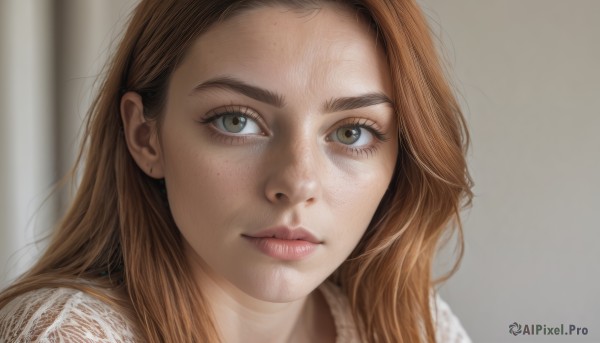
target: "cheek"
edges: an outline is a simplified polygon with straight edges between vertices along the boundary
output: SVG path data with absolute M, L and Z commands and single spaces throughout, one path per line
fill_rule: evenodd
M 209 148 L 188 150 L 181 148 L 174 151 L 166 165 L 165 175 L 167 182 L 167 191 L 172 214 L 178 227 L 187 239 L 196 242 L 209 241 L 211 237 L 222 236 L 225 232 L 218 228 L 229 227 L 231 222 L 235 222 L 235 214 L 240 212 L 248 202 L 250 196 L 256 192 L 250 174 L 253 168 L 246 163 L 242 169 L 239 163 L 226 158 L 222 158 Z
M 345 253 L 349 254 L 354 248 L 366 230 L 380 202 L 388 187 L 392 171 L 385 168 L 381 169 L 373 168 L 366 168 L 359 172 L 343 175 L 345 176 L 332 179 L 332 188 L 330 204 L 333 217 L 333 222 L 332 229 L 333 237 L 345 237 L 343 244 Z
M 330 192 L 332 207 L 342 209 L 351 217 L 359 216 L 362 217 L 366 216 L 371 217 L 388 187 L 393 173 L 395 163 L 395 159 L 391 153 L 374 161 L 369 161 L 360 165 L 355 165 L 351 168 L 343 168 L 339 169 L 336 177 L 331 178 L 330 185 Z

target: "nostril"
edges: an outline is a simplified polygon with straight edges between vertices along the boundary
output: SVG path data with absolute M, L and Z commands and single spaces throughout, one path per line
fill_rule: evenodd
M 275 197 L 276 197 L 277 200 L 281 200 L 285 195 L 282 193 L 276 193 Z

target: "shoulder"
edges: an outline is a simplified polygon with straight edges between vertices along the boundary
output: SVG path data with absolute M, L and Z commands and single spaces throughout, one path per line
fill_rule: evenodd
M 351 308 L 348 300 L 339 287 L 330 282 L 325 282 L 319 288 L 327 302 L 333 315 L 338 335 L 338 342 L 355 342 L 358 338 L 358 331 L 352 315 Z M 436 334 L 436 341 L 439 343 L 471 343 L 470 339 L 459 320 L 453 313 L 447 303 L 437 294 L 432 294 L 431 301 L 431 308 Z
M 432 295 L 432 307 L 433 317 L 436 333 L 436 341 L 442 343 L 471 343 L 470 339 L 460 322 L 458 318 L 454 315 L 449 306 L 438 294 Z
M 69 288 L 43 288 L 17 296 L 0 310 L 0 342 L 79 342 L 83 341 L 124 343 L 136 341 L 133 327 L 124 316 L 119 313 L 110 305 L 82 291 Z

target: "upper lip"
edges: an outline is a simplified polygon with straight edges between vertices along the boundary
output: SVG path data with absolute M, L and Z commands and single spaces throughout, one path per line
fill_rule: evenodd
M 278 226 L 265 229 L 256 233 L 250 234 L 244 234 L 243 236 L 255 238 L 274 238 L 288 240 L 302 240 L 316 244 L 322 243 L 313 235 L 305 229 L 301 227 L 292 229 L 286 226 Z

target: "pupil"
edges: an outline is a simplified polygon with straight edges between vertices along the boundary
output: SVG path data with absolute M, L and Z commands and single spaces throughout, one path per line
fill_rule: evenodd
M 223 124 L 225 129 L 229 132 L 234 133 L 238 133 L 242 131 L 246 125 L 247 120 L 246 117 L 240 115 L 232 114 L 231 115 L 227 115 L 223 117 L 222 122 Z
M 361 133 L 360 128 L 354 127 L 344 127 L 346 128 L 342 128 L 338 129 L 337 134 L 339 141 L 345 144 L 353 144 L 358 141 L 361 135 Z

